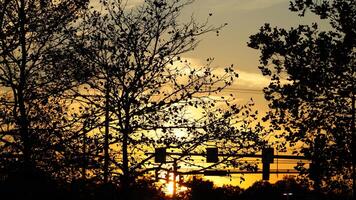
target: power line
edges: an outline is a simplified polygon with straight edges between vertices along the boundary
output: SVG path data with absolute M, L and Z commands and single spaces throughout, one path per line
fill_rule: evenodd
M 263 92 L 263 91 L 259 89 L 255 89 L 241 88 L 227 88 L 227 89 L 239 91 L 243 91 L 254 92 Z
M 235 92 L 243 93 L 256 94 L 263 94 L 263 90 L 259 89 L 255 89 L 241 88 L 236 88 L 228 87 L 226 88 L 225 88 L 221 91 L 224 92 L 228 92 L 226 91 Z

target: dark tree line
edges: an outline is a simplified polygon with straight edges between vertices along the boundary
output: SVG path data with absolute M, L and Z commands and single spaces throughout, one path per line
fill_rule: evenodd
M 307 200 L 311 199 L 316 200 L 321 200 L 352 199 L 347 194 L 341 193 L 333 193 L 331 192 L 328 194 L 319 193 L 312 190 L 309 184 L 298 179 L 292 176 L 286 176 L 280 180 L 274 183 L 273 184 L 265 181 L 258 181 L 253 184 L 249 187 L 245 189 L 241 188 L 237 186 L 225 185 L 218 187 L 213 184 L 213 182 L 197 178 L 190 179 L 187 184 L 188 186 L 188 190 L 180 194 L 178 198 L 180 200 L 249 200 L 253 199 L 256 200 L 262 200 L 266 199 L 285 200 L 287 199 L 292 200 Z

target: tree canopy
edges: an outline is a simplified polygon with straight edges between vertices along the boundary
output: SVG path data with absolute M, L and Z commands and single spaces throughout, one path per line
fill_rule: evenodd
M 180 162 L 187 167 L 192 167 L 196 170 L 202 170 L 219 166 L 229 166 L 245 168 L 250 166 L 240 161 L 235 157 L 226 156 L 217 163 L 206 165 L 198 165 L 188 154 L 194 152 L 203 152 L 205 147 L 212 145 L 220 148 L 221 152 L 230 153 L 236 153 L 240 152 L 251 153 L 259 149 L 263 143 L 259 136 L 262 130 L 259 124 L 253 124 L 257 114 L 251 109 L 252 103 L 248 105 L 235 105 L 233 96 L 219 96 L 219 92 L 231 85 L 234 79 L 238 77 L 232 65 L 218 71 L 211 68 L 212 58 L 208 58 L 206 64 L 202 66 L 195 66 L 183 57 L 185 52 L 191 51 L 197 47 L 198 39 L 201 35 L 220 30 L 224 25 L 216 27 L 210 26 L 207 21 L 199 24 L 193 19 L 185 23 L 178 21 L 181 10 L 192 1 L 160 1 L 148 0 L 141 5 L 130 10 L 120 1 L 104 1 L 101 8 L 104 12 L 92 10 L 83 17 L 78 33 L 73 35 L 73 44 L 84 63 L 91 72 L 83 90 L 78 90 L 76 94 L 78 101 L 88 105 L 93 105 L 98 115 L 106 116 L 97 121 L 98 127 L 102 134 L 99 139 L 105 155 L 105 159 L 103 168 L 105 180 L 114 180 L 118 178 L 123 182 L 139 177 L 160 168 L 172 168 L 172 162 L 165 164 L 154 164 L 146 152 L 154 152 L 155 147 L 163 147 L 181 153 L 181 155 L 171 157 L 172 161 Z
M 62 0 L 58 1 L 22 0 L 1 0 L 0 5 L 0 104 L 1 111 L 0 116 L 2 164 L 8 162 L 15 164 L 8 168 L 13 171 L 23 166 L 26 173 L 34 166 L 58 171 L 53 169 L 56 158 L 61 157 L 56 155 L 62 148 L 58 148 L 63 144 L 58 144 L 64 137 L 63 127 L 68 126 L 61 117 L 65 118 L 64 112 L 66 108 L 62 101 L 61 95 L 70 88 L 79 84 L 75 75 L 81 72 L 80 68 L 74 67 L 77 63 L 69 62 L 71 55 L 68 45 L 68 37 L 64 34 L 69 26 L 87 6 L 88 1 L 79 0 L 71 1 Z
M 319 16 L 323 20 L 328 20 L 331 29 L 321 31 L 316 23 L 309 25 L 302 25 L 288 30 L 265 24 L 256 35 L 251 35 L 249 45 L 250 47 L 261 51 L 260 64 L 259 68 L 264 76 L 270 77 L 270 85 L 264 89 L 265 97 L 269 102 L 271 110 L 266 118 L 270 120 L 274 130 L 280 130 L 282 138 L 287 142 L 280 144 L 285 147 L 287 143 L 292 146 L 297 147 L 295 153 L 300 153 L 311 159 L 313 163 L 307 172 L 314 181 L 317 188 L 340 189 L 350 188 L 351 184 L 354 155 L 353 146 L 354 146 L 355 124 L 354 118 L 355 112 L 355 62 L 356 58 L 355 39 L 356 6 L 354 1 L 344 0 L 327 1 L 297 0 L 291 1 L 290 10 L 303 16 L 309 11 Z

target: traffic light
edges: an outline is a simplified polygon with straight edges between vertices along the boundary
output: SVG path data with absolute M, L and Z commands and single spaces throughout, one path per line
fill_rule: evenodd
M 262 151 L 262 163 L 273 163 L 274 161 L 273 162 L 274 154 L 274 148 L 264 148 Z
M 156 148 L 155 151 L 155 163 L 166 163 L 166 148 Z
M 270 163 L 273 163 L 274 157 L 274 148 L 264 148 L 262 151 L 262 158 L 263 168 L 262 170 L 263 180 L 269 180 L 270 174 Z
M 215 163 L 219 161 L 218 154 L 218 148 L 208 148 L 206 149 L 207 153 L 207 163 Z

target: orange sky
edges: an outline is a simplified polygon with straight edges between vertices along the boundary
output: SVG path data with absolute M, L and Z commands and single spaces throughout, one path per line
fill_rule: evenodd
M 212 57 L 216 58 L 213 64 L 214 67 L 221 68 L 234 64 L 239 74 L 239 78 L 228 91 L 235 94 L 241 103 L 245 103 L 251 98 L 253 98 L 260 113 L 264 113 L 267 109 L 267 103 L 263 97 L 262 88 L 268 84 L 269 80 L 262 76 L 258 68 L 259 60 L 259 52 L 248 47 L 249 36 L 258 32 L 259 28 L 265 23 L 269 23 L 274 26 L 287 28 L 301 24 L 310 24 L 314 22 L 318 22 L 322 28 L 328 28 L 328 22 L 322 22 L 316 17 L 307 13 L 306 17 L 301 18 L 288 10 L 289 0 L 195 0 L 195 2 L 184 9 L 180 20 L 183 22 L 193 14 L 198 22 L 203 21 L 208 17 L 209 13 L 213 14 L 210 20 L 210 24 L 218 26 L 228 22 L 228 25 L 221 31 L 219 37 L 214 33 L 209 33 L 204 37 L 195 51 L 188 53 L 182 56 L 186 58 L 193 64 L 203 64 L 206 58 Z M 238 185 L 245 188 L 249 186 L 254 182 L 262 179 L 262 175 L 245 175 L 246 181 L 241 184 L 238 175 L 234 175 L 232 181 L 227 177 L 214 177 L 209 179 L 214 181 L 218 185 L 229 184 Z M 127 7 L 132 8 L 143 2 L 143 0 L 127 0 Z M 282 175 L 271 175 L 271 183 L 284 177 Z M 292 168 L 289 166 L 281 165 L 280 168 Z M 245 89 L 253 91 L 242 91 L 237 89 Z M 96 0 L 92 0 L 95 4 Z
M 215 59 L 213 66 L 218 67 L 225 67 L 234 64 L 239 74 L 239 78 L 229 90 L 237 96 L 241 103 L 245 103 L 251 98 L 253 98 L 260 113 L 264 113 L 268 108 L 262 92 L 262 88 L 268 85 L 269 79 L 262 76 L 258 68 L 259 62 L 259 52 L 248 47 L 249 36 L 258 32 L 259 28 L 265 23 L 269 23 L 274 26 L 287 28 L 301 24 L 310 24 L 314 22 L 318 22 L 322 28 L 328 28 L 328 22 L 322 22 L 316 17 L 310 14 L 303 18 L 299 17 L 296 13 L 293 13 L 288 10 L 289 0 L 197 0 L 185 10 L 183 16 L 191 16 L 191 12 L 198 20 L 205 20 L 209 13 L 213 13 L 210 22 L 214 25 L 229 24 L 220 33 L 217 37 L 215 33 L 208 34 L 201 42 L 197 49 L 193 52 L 188 53 L 186 56 L 198 63 L 209 57 L 214 57 Z M 262 174 L 257 175 L 244 175 L 245 181 L 240 185 L 239 175 L 233 175 L 231 182 L 229 177 L 210 177 L 209 179 L 214 181 L 216 185 L 231 184 L 246 188 L 258 180 L 262 180 Z M 284 175 L 270 175 L 270 182 L 274 182 L 284 177 Z M 292 169 L 292 165 L 283 165 L 279 164 L 279 169 Z M 250 89 L 253 91 L 240 91 L 237 89 Z M 275 169 L 277 165 L 272 165 L 270 169 Z

